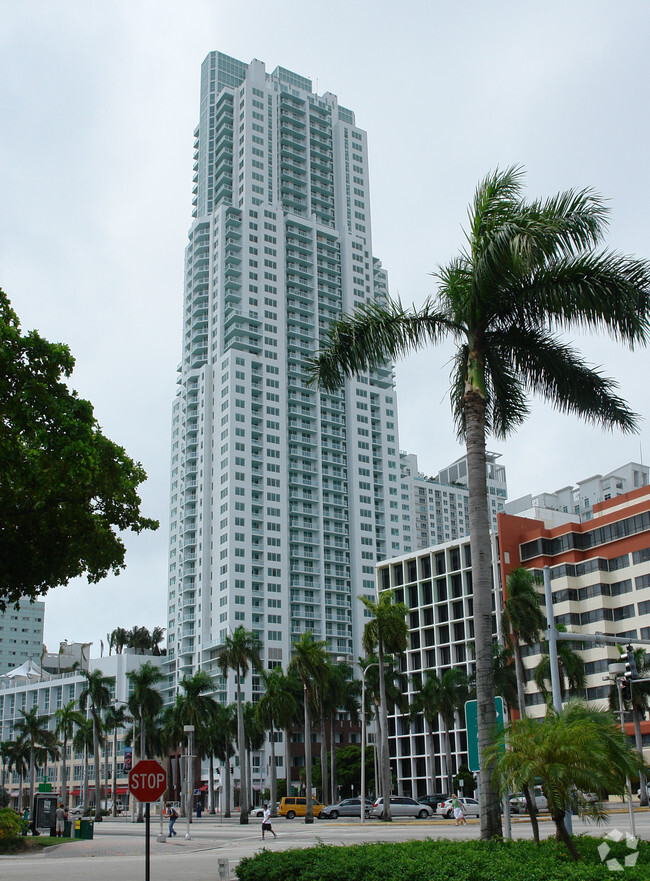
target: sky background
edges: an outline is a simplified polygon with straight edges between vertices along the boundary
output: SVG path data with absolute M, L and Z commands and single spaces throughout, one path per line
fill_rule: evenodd
M 77 362 L 72 385 L 93 404 L 103 431 L 144 465 L 150 479 L 142 488 L 143 512 L 162 521 L 158 533 L 127 538 L 127 571 L 93 586 L 82 580 L 50 592 L 46 600 L 45 641 L 51 651 L 63 640 L 93 641 L 93 656 L 114 626 L 166 625 L 170 415 L 180 354 L 183 257 L 191 215 L 193 131 L 198 119 L 200 64 L 210 50 L 219 50 L 246 62 L 258 57 L 271 72 L 278 64 L 312 79 L 317 92 L 333 91 L 368 133 L 374 253 L 388 270 L 391 294 L 419 305 L 436 289 L 430 274 L 462 247 L 466 210 L 478 181 L 495 166 L 524 165 L 528 196 L 542 197 L 570 187 L 592 187 L 608 199 L 612 216 L 607 246 L 627 254 L 649 257 L 648 117 L 650 5 L 644 0 L 554 2 L 402 0 L 330 0 L 326 3 L 201 0 L 111 0 L 0 0 L 0 281 L 26 330 L 36 328 L 49 340 L 67 342 Z M 648 454 L 648 351 L 629 353 L 603 338 L 576 340 L 591 361 L 619 380 L 621 393 L 644 418 L 640 435 L 605 434 L 536 402 L 527 424 L 506 442 L 488 442 L 508 469 L 509 498 L 556 489 Z M 451 350 L 443 347 L 410 357 L 397 366 L 400 448 L 418 454 L 420 470 L 432 475 L 463 453 L 454 435 L 447 396 Z

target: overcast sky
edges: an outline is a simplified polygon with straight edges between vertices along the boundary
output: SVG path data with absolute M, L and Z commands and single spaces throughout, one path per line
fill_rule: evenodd
M 644 0 L 535 2 L 332 0 L 326 3 L 201 0 L 93 0 L 0 0 L 0 281 L 26 329 L 36 328 L 47 338 L 68 343 L 77 362 L 72 385 L 91 401 L 104 432 L 143 464 L 150 478 L 142 491 L 144 512 L 161 520 L 159 533 L 128 539 L 127 572 L 90 587 L 85 580 L 51 592 L 46 603 L 45 640 L 51 651 L 64 639 L 99 642 L 114 626 L 166 625 L 170 413 L 180 352 L 183 256 L 191 212 L 193 130 L 198 118 L 200 64 L 209 50 L 220 50 L 246 62 L 260 58 L 271 72 L 278 64 L 311 78 L 318 93 L 333 91 L 368 133 L 374 253 L 388 270 L 392 294 L 419 305 L 435 289 L 430 273 L 460 249 L 467 205 L 480 178 L 496 166 L 524 165 L 529 196 L 544 196 L 569 187 L 594 187 L 611 205 L 610 247 L 632 255 L 650 257 L 648 176 L 649 4 Z M 619 379 L 622 394 L 645 419 L 640 436 L 604 434 L 536 403 L 527 425 L 505 443 L 488 442 L 507 467 L 510 498 L 554 489 L 649 454 L 648 352 L 629 353 L 602 339 L 579 340 L 591 361 Z M 411 357 L 397 368 L 400 448 L 417 453 L 421 470 L 433 474 L 463 453 L 453 432 L 447 395 L 450 351 L 442 348 Z

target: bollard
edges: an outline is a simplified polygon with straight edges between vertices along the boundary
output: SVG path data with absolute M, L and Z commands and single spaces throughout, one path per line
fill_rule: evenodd
M 229 881 L 230 876 L 229 865 L 229 860 L 220 856 L 217 861 L 218 877 L 219 881 Z

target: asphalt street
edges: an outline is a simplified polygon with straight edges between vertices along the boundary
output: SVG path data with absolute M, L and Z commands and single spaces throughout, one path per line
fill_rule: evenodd
M 310 826 L 299 820 L 276 819 L 273 824 L 279 838 L 261 841 L 261 819 L 251 818 L 248 825 L 240 825 L 237 817 L 225 820 L 219 817 L 204 816 L 190 825 L 190 840 L 185 840 L 186 822 L 181 817 L 176 824 L 177 836 L 162 843 L 156 840 L 159 830 L 159 822 L 152 821 L 150 848 L 152 881 L 209 881 L 218 878 L 218 858 L 228 859 L 231 879 L 239 859 L 256 854 L 262 848 L 278 850 L 324 844 L 338 845 L 364 842 L 435 838 L 464 839 L 479 837 L 479 822 L 473 819 L 465 826 L 456 827 L 453 820 L 400 820 L 389 824 L 373 821 L 362 824 L 357 820 L 316 821 Z M 0 875 L 12 881 L 32 881 L 36 878 L 58 881 L 135 881 L 145 878 L 145 824 L 132 823 L 126 819 L 109 819 L 96 825 L 93 841 L 77 841 L 50 848 L 35 856 L 0 857 Z M 596 831 L 619 829 L 624 832 L 629 829 L 627 811 L 616 811 L 610 815 L 608 824 Z M 650 839 L 650 810 L 636 811 L 635 818 L 638 836 Z M 513 818 L 512 837 L 531 837 L 530 826 L 526 818 Z M 555 834 L 553 823 L 542 816 L 540 831 L 543 836 Z M 595 828 L 574 818 L 574 832 L 594 832 Z

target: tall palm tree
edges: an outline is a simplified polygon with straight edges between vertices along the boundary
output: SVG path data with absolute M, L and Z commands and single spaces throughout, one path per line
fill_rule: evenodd
M 624 796 L 627 778 L 637 773 L 643 761 L 626 739 L 621 738 L 620 730 L 613 716 L 607 711 L 589 708 L 579 701 L 570 701 L 559 714 L 550 704 L 543 720 L 524 717 L 514 721 L 499 733 L 496 743 L 489 750 L 491 761 L 496 764 L 496 776 L 503 792 L 514 791 L 540 781 L 559 840 L 565 843 L 574 860 L 579 859 L 575 845 L 565 826 L 566 806 L 592 820 L 603 820 L 606 815 L 602 802 L 586 797 L 586 793 L 605 791 Z
M 254 797 L 253 790 L 252 761 L 254 752 L 260 751 L 263 747 L 266 739 L 264 727 L 258 717 L 255 704 L 246 701 L 243 707 L 244 723 L 246 746 L 247 771 L 249 807 L 253 805 Z
M 29 797 L 30 811 L 34 801 L 35 783 L 35 775 L 37 760 L 37 749 L 48 746 L 50 742 L 50 733 L 48 725 L 49 716 L 39 716 L 37 707 L 33 707 L 30 711 L 20 710 L 21 718 L 16 721 L 14 728 L 19 737 L 29 748 L 29 773 L 30 777 L 29 788 Z
M 337 664 L 329 664 L 328 688 L 324 695 L 323 709 L 326 720 L 329 724 L 330 740 L 330 783 L 331 801 L 338 801 L 337 760 L 337 753 L 335 733 L 336 720 L 339 710 L 349 714 L 354 723 L 359 722 L 361 682 L 353 677 L 353 668 L 348 664 Z
M 492 647 L 493 653 L 493 665 L 495 685 L 495 693 L 503 698 L 510 715 L 513 707 L 518 708 L 518 691 L 516 674 L 513 662 L 513 651 L 511 646 L 503 646 L 495 642 Z
M 8 773 L 16 773 L 19 778 L 19 785 L 18 808 L 22 809 L 24 797 L 23 788 L 24 777 L 29 768 L 30 755 L 31 751 L 29 743 L 19 737 L 12 740 L 4 742 L 4 754 Z
M 240 824 L 247 824 L 249 811 L 245 753 L 245 737 L 242 700 L 242 678 L 246 676 L 251 665 L 256 670 L 261 666 L 260 655 L 262 644 L 258 637 L 251 631 L 247 631 L 243 626 L 239 626 L 230 636 L 226 636 L 223 646 L 218 651 L 218 664 L 225 677 L 230 669 L 235 672 L 238 730 L 238 744 L 240 775 Z
M 451 668 L 440 677 L 434 670 L 427 671 L 426 678 L 413 700 L 413 712 L 422 713 L 426 721 L 431 736 L 433 729 L 438 727 L 438 715 L 442 719 L 445 735 L 445 767 L 447 778 L 447 792 L 451 793 L 453 789 L 453 776 L 451 742 L 451 730 L 454 726 L 456 712 L 462 708 L 469 695 L 469 684 L 466 672 L 459 668 Z
M 383 802 L 382 820 L 391 822 L 390 799 L 390 763 L 384 657 L 386 653 L 400 656 L 406 649 L 408 626 L 406 620 L 407 608 L 404 603 L 395 602 L 392 591 L 384 591 L 380 595 L 376 603 L 363 594 L 358 597 L 374 617 L 364 626 L 363 645 L 367 653 L 371 654 L 377 649 L 379 674 L 381 727 L 380 732 L 380 761 Z
M 386 711 L 393 713 L 396 709 L 402 714 L 409 713 L 409 706 L 407 693 L 408 683 L 408 676 L 401 671 L 398 658 L 391 655 L 384 657 L 384 665 L 383 686 L 380 678 L 378 660 L 376 655 L 370 655 L 365 658 L 359 658 L 358 663 L 361 668 L 366 670 L 366 705 L 363 709 L 366 715 L 372 707 L 376 731 L 376 740 L 373 756 L 376 761 L 380 760 L 378 746 L 382 741 L 381 699 L 382 689 L 385 695 Z M 375 791 L 378 796 L 383 795 L 381 774 L 378 765 L 373 774 L 375 782 Z
M 577 696 L 584 691 L 586 684 L 585 662 L 579 651 L 581 644 L 568 640 L 559 640 L 557 644 L 558 666 L 560 685 L 563 699 L 567 692 L 573 696 Z M 534 670 L 534 681 L 541 692 L 547 700 L 549 693 L 547 685 L 551 680 L 551 671 L 548 641 L 544 641 L 543 646 L 544 650 L 540 660 Z M 566 627 L 561 623 L 556 625 L 557 631 L 566 632 Z
M 525 701 L 525 675 L 521 652 L 521 642 L 530 647 L 539 642 L 540 634 L 545 625 L 545 619 L 540 607 L 540 595 L 536 587 L 542 582 L 531 571 L 523 567 L 518 567 L 509 574 L 506 583 L 506 598 L 504 602 L 502 619 L 504 632 L 508 632 L 511 636 L 517 682 L 518 707 L 521 715 L 527 715 Z
M 81 802 L 86 813 L 89 813 L 88 800 L 89 779 L 88 766 L 88 757 L 94 746 L 94 728 L 93 719 L 83 719 L 83 723 L 79 725 L 73 736 L 73 749 L 78 753 L 83 754 L 83 787 L 82 791 Z
M 221 782 L 225 805 L 223 813 L 225 818 L 229 818 L 231 814 L 230 808 L 231 800 L 231 776 L 230 772 L 231 760 L 235 753 L 234 746 L 237 736 L 237 707 L 233 704 L 225 706 L 221 704 L 215 704 L 215 717 L 209 732 L 211 740 L 211 751 L 221 764 L 224 772 Z
M 75 726 L 81 725 L 85 719 L 76 708 L 76 701 L 72 700 L 66 705 L 56 710 L 55 714 L 56 724 L 55 732 L 62 738 L 62 770 L 61 799 L 64 805 L 68 804 L 67 785 L 67 751 L 68 741 L 73 737 Z
M 312 824 L 314 819 L 313 814 L 312 789 L 312 752 L 311 735 L 312 703 L 314 702 L 316 685 L 322 669 L 327 662 L 327 642 L 314 640 L 312 633 L 308 631 L 303 633 L 299 641 L 293 643 L 293 656 L 289 665 L 289 670 L 297 673 L 303 686 L 304 708 L 304 745 L 306 809 L 305 824 Z
M 113 704 L 108 709 L 105 716 L 104 725 L 106 731 L 113 733 L 113 756 L 112 779 L 112 808 L 111 812 L 113 817 L 117 817 L 117 759 L 118 731 L 125 728 L 129 718 L 126 708 L 122 705 L 117 705 Z
M 263 727 L 269 732 L 270 754 L 271 767 L 270 772 L 270 806 L 273 817 L 277 816 L 277 772 L 275 752 L 275 729 L 286 729 L 291 726 L 296 710 L 297 705 L 283 670 L 279 667 L 275 667 L 269 672 L 262 672 L 264 690 L 256 706 L 257 715 Z
M 136 727 L 135 720 L 138 720 L 140 736 L 139 755 L 141 759 L 145 757 L 147 744 L 146 739 L 147 726 L 145 721 L 156 718 L 162 710 L 163 702 L 162 694 L 154 687 L 165 679 L 164 674 L 158 666 L 148 661 L 135 670 L 126 673 L 132 689 L 127 702 L 129 711 L 134 720 L 134 732 Z M 143 804 L 139 801 L 137 821 L 143 823 Z
M 210 755 L 210 745 L 209 730 L 214 721 L 216 703 L 212 695 L 215 687 L 213 679 L 204 671 L 198 671 L 192 676 L 185 676 L 180 684 L 184 693 L 177 695 L 175 706 L 180 732 L 185 725 L 192 725 L 194 729 L 194 744 L 196 755 L 201 758 Z M 189 790 L 193 792 L 193 781 L 189 781 Z M 185 807 L 191 811 L 191 804 Z
M 488 434 L 505 439 L 528 415 L 527 396 L 534 392 L 560 410 L 576 414 L 606 428 L 617 426 L 627 432 L 637 428 L 637 417 L 616 393 L 616 383 L 591 366 L 558 334 L 576 329 L 606 332 L 631 347 L 647 341 L 649 333 L 650 269 L 647 263 L 597 250 L 608 224 L 604 201 L 590 190 L 564 192 L 543 201 L 524 201 L 521 168 L 511 168 L 490 173 L 479 185 L 470 209 L 466 245 L 457 258 L 437 270 L 438 293 L 419 310 L 404 308 L 399 302 L 369 303 L 334 325 L 320 354 L 312 363 L 313 376 L 327 391 L 339 387 L 344 379 L 451 336 L 456 345 L 450 395 L 457 432 L 466 442 L 470 504 L 470 533 L 474 602 L 479 755 L 489 746 L 496 720 L 492 658 L 492 585 L 485 453 Z M 498 799 L 486 762 L 480 762 L 481 836 L 488 839 L 502 834 Z
M 102 822 L 101 799 L 101 784 L 99 747 L 102 740 L 102 712 L 110 706 L 111 700 L 110 685 L 112 680 L 104 675 L 100 669 L 89 672 L 85 670 L 81 671 L 86 680 L 86 684 L 79 696 L 79 704 L 83 712 L 88 705 L 93 725 L 93 748 L 95 783 L 95 822 Z

